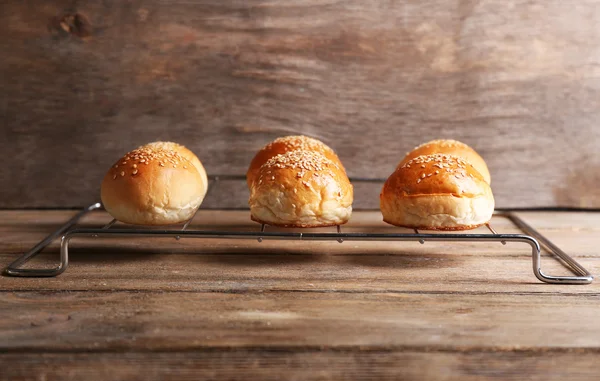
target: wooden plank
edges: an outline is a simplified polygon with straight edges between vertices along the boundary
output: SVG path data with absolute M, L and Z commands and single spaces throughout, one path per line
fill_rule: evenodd
M 310 351 L 288 352 L 234 350 L 230 351 L 210 351 L 151 353 L 92 353 L 0 354 L 0 364 L 3 370 L 3 376 L 11 380 L 41 379 L 49 381 L 56 380 L 144 380 L 148 381 L 169 379 L 186 380 L 222 379 L 233 380 L 259 379 L 264 380 L 339 380 L 343 379 L 364 380 L 414 380 L 433 379 L 443 381 L 472 381 L 513 380 L 551 381 L 596 379 L 598 353 L 578 352 L 574 353 L 548 352 L 540 353 L 516 352 L 479 352 L 455 353 L 402 351 Z
M 268 141 L 283 134 L 303 133 L 317 137 L 336 148 L 351 176 L 386 178 L 406 151 L 422 141 L 444 137 L 459 138 L 479 150 L 490 166 L 498 207 L 555 206 L 600 207 L 600 157 L 596 153 L 600 141 L 597 70 L 600 46 L 595 44 L 599 11 L 594 0 L 579 1 L 576 7 L 565 1 L 490 0 L 486 2 L 451 0 L 389 2 L 298 0 L 291 6 L 284 0 L 220 1 L 116 1 L 78 1 L 52 0 L 43 3 L 17 1 L 3 2 L 0 17 L 1 88 L 0 119 L 4 130 L 0 148 L 11 164 L 0 167 L 0 207 L 68 206 L 83 205 L 96 199 L 104 171 L 125 152 L 138 145 L 159 138 L 182 142 L 197 152 L 211 174 L 243 175 L 255 151 Z M 207 199 L 207 206 L 244 204 L 246 195 L 240 184 L 224 198 Z M 376 204 L 376 191 L 357 192 L 357 205 Z
M 302 348 L 353 348 L 402 350 L 410 348 L 461 351 L 489 349 L 501 350 L 526 349 L 544 351 L 550 348 L 581 348 L 600 349 L 600 326 L 596 324 L 600 308 L 597 295 L 466 295 L 354 294 L 295 292 L 271 292 L 259 294 L 184 293 L 90 292 L 22 292 L 0 293 L 0 351 L 9 352 L 37 351 L 163 351 L 167 350 L 186 351 L 202 348 L 253 348 L 291 350 Z
M 377 254 L 357 255 L 320 255 L 279 253 L 271 255 L 247 253 L 236 255 L 218 254 L 183 255 L 171 254 L 125 253 L 109 254 L 105 252 L 88 253 L 73 256 L 69 270 L 57 278 L 17 278 L 5 277 L 0 280 L 0 291 L 89 290 L 112 292 L 116 290 L 125 290 L 145 292 L 160 291 L 251 293 L 274 291 L 299 291 L 329 293 L 382 293 L 501 294 L 516 293 L 558 295 L 588 294 L 593 295 L 600 293 L 599 282 L 588 285 L 548 285 L 537 280 L 531 269 L 531 259 L 520 257 L 496 258 L 472 256 L 465 257 L 449 254 L 421 254 L 381 255 Z M 545 258 L 543 264 L 544 273 L 555 275 L 571 275 L 555 261 Z M 580 261 L 594 274 L 600 273 L 600 259 Z M 36 265 L 48 268 L 57 260 L 36 261 Z M 0 265 L 7 265 L 14 257 L 0 256 Z

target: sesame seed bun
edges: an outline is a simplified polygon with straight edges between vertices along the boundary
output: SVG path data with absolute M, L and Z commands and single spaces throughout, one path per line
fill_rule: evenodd
M 401 166 L 410 160 L 422 155 L 441 154 L 445 154 L 452 155 L 463 158 L 477 169 L 488 184 L 491 184 L 491 178 L 489 170 L 483 158 L 472 148 L 466 144 L 455 140 L 445 139 L 435 140 L 423 144 L 415 148 L 405 156 L 398 166 Z
M 353 188 L 344 170 L 335 162 L 329 159 L 319 152 L 299 150 L 277 155 L 273 157 L 260 167 L 256 180 L 250 188 L 251 195 L 249 201 L 252 220 L 266 224 L 287 227 L 319 227 L 343 224 L 349 220 L 352 210 Z
M 180 144 L 172 142 L 156 141 L 158 142 L 152 142 L 138 148 L 148 147 L 152 149 L 161 150 L 166 150 L 175 151 L 188 160 L 189 160 L 198 171 L 203 181 L 203 188 L 206 194 L 208 187 L 208 180 L 206 171 L 198 157 L 190 150 L 184 146 Z
M 490 220 L 494 210 L 494 199 L 490 186 L 475 167 L 462 158 L 444 154 L 423 155 L 410 160 L 395 170 L 385 183 L 380 195 L 380 206 L 384 221 L 397 226 L 427 230 L 462 230 L 473 229 L 486 223 Z
M 252 183 L 257 179 L 259 170 L 263 164 L 276 155 L 298 150 L 303 150 L 319 152 L 329 159 L 336 163 L 340 169 L 345 170 L 334 150 L 319 140 L 305 136 L 300 135 L 296 136 L 288 136 L 278 138 L 264 146 L 255 156 L 252 161 L 247 172 L 247 181 L 249 189 Z
M 175 151 L 153 147 L 143 146 L 126 154 L 111 167 L 105 176 L 101 185 L 101 199 L 105 208 L 115 219 L 127 223 L 139 225 L 160 225 L 181 223 L 191 218 L 199 207 L 206 193 L 205 183 L 196 167 L 187 159 Z

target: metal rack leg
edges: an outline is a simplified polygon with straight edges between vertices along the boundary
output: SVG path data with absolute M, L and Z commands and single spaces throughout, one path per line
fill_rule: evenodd
M 503 215 L 511 221 L 526 234 L 536 239 L 540 244 L 543 247 L 554 255 L 568 268 L 578 276 L 554 276 L 544 274 L 541 269 L 541 251 L 533 252 L 533 271 L 535 276 L 540 280 L 547 283 L 562 284 L 590 284 L 593 280 L 593 276 L 581 265 L 561 249 L 554 244 L 542 234 L 525 222 L 519 217 L 512 213 L 504 213 Z
M 27 252 L 10 264 L 7 267 L 4 272 L 8 275 L 15 276 L 26 276 L 49 277 L 55 276 L 65 271 L 68 265 L 68 257 L 63 257 L 62 250 L 59 266 L 53 269 L 26 269 L 20 268 L 21 266 L 36 256 L 46 247 L 59 236 L 61 236 L 79 221 L 83 216 L 92 211 L 101 208 L 101 203 L 95 203 L 82 210 L 69 220 L 57 230 L 48 236 Z

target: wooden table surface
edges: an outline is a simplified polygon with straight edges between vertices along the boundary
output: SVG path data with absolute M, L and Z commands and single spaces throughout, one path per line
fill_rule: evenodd
M 126 379 L 153 380 L 168 378 L 184 380 L 209 379 L 347 379 L 530 380 L 596 379 L 600 372 L 600 281 L 584 286 L 542 284 L 533 276 L 529 246 L 516 243 L 441 243 L 297 242 L 293 241 L 269 242 L 155 238 L 153 239 L 74 239 L 69 269 L 57 278 L 0 278 L 0 378 L 14 380 Z M 523 212 L 518 214 L 574 257 L 595 275 L 600 271 L 600 212 Z M 72 211 L 12 211 L 0 211 L 0 265 L 5 266 L 76 212 Z M 190 228 L 258 230 L 245 211 L 200 211 Z M 356 212 L 345 231 L 393 232 L 397 230 L 382 223 L 379 212 Z M 92 212 L 81 224 L 87 227 L 99 226 L 111 220 L 104 212 Z M 550 274 L 568 274 L 553 258 L 543 256 L 543 269 Z M 49 265 L 57 258 L 58 244 L 31 263 Z M 519 232 L 507 221 L 497 216 L 492 222 L 498 232 Z

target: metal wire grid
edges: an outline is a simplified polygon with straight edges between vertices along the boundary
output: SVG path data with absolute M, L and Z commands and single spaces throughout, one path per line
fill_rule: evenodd
M 69 266 L 69 246 L 72 239 L 78 237 L 92 237 L 99 238 L 112 236 L 145 237 L 172 237 L 178 240 L 183 237 L 188 238 L 254 239 L 260 242 L 264 240 L 281 240 L 336 241 L 342 243 L 346 241 L 417 241 L 424 245 L 427 241 L 448 242 L 471 241 L 485 242 L 489 241 L 505 243 L 508 242 L 519 242 L 528 244 L 531 248 L 532 256 L 533 273 L 542 282 L 557 284 L 590 284 L 594 277 L 581 265 L 547 238 L 514 214 L 510 212 L 496 212 L 495 215 L 507 218 L 525 234 L 499 234 L 488 224 L 491 234 L 424 234 L 415 229 L 413 234 L 391 233 L 343 233 L 341 227 L 337 226 L 337 233 L 305 233 L 296 231 L 282 232 L 268 232 L 263 224 L 259 231 L 248 232 L 205 230 L 186 230 L 193 219 L 187 221 L 180 230 L 160 230 L 136 228 L 132 229 L 116 229 L 111 227 L 117 220 L 113 220 L 102 228 L 88 229 L 74 228 L 78 221 L 87 214 L 102 207 L 100 203 L 95 203 L 86 208 L 73 217 L 57 230 L 41 241 L 30 250 L 19 257 L 5 269 L 5 275 L 24 277 L 54 277 L 64 272 Z M 21 268 L 24 264 L 33 258 L 58 237 L 61 237 L 60 264 L 54 268 Z M 558 258 L 565 267 L 572 271 L 573 276 L 556 276 L 544 274 L 541 269 L 541 246 Z

